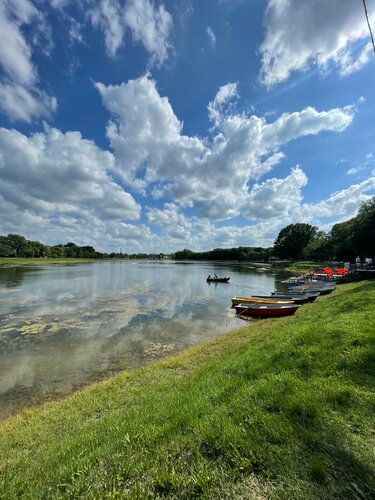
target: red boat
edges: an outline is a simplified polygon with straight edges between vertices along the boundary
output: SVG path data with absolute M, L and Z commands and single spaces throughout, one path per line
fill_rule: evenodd
M 260 317 L 276 317 L 290 315 L 294 314 L 300 306 L 299 304 L 248 304 L 242 303 L 236 306 L 235 305 L 236 314 L 247 316 Z

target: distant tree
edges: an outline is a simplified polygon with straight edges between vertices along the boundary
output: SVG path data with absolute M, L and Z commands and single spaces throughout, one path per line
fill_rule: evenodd
M 65 257 L 69 258 L 73 258 L 77 257 L 78 247 L 77 245 L 71 242 L 68 242 L 64 247 L 64 253 Z
M 0 236 L 0 257 L 13 257 L 14 255 L 14 249 L 6 236 Z
M 184 249 L 184 250 L 176 252 L 173 257 L 177 260 L 183 260 L 192 258 L 193 254 L 193 252 L 192 251 L 188 249 Z
M 14 258 L 15 257 L 24 257 L 25 252 L 28 245 L 28 243 L 26 239 L 22 236 L 15 234 L 8 234 L 7 239 L 12 249 Z
M 297 259 L 301 258 L 303 249 L 312 241 L 317 233 L 317 227 L 304 223 L 298 223 L 294 224 L 290 224 L 281 230 L 274 244 L 274 252 L 278 257 L 283 258 Z

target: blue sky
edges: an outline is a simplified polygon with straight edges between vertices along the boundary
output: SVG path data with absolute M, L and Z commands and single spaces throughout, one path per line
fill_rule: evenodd
M 188 247 L 195 251 L 234 246 L 271 246 L 279 231 L 289 223 L 308 222 L 328 232 L 334 223 L 354 217 L 360 204 L 375 194 L 374 102 L 375 60 L 362 3 L 357 0 L 267 0 L 152 1 L 148 0 L 0 0 L 0 234 L 15 233 L 50 244 L 72 242 L 92 245 L 101 251 L 150 252 L 170 252 Z M 375 27 L 375 0 L 366 0 L 371 24 Z

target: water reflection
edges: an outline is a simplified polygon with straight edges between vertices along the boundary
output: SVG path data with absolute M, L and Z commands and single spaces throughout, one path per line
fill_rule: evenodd
M 230 297 L 234 294 L 268 293 L 275 288 L 275 277 L 266 271 L 260 272 L 243 265 L 200 263 L 176 263 L 169 261 L 99 263 L 71 266 L 44 266 L 32 268 L 22 268 L 21 274 L 14 271 L 21 268 L 0 269 L 0 419 L 13 414 L 25 406 L 68 394 L 81 385 L 104 378 L 121 370 L 132 368 L 180 350 L 243 324 L 230 309 Z M 231 276 L 231 283 L 212 286 L 206 283 L 206 276 L 215 272 Z

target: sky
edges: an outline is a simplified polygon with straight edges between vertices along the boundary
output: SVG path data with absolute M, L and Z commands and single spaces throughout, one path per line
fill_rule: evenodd
M 290 224 L 306 222 L 328 232 L 334 224 L 354 217 L 361 203 L 375 195 L 375 58 L 362 1 L 358 0 L 65 0 L 0 0 L 0 235 L 15 233 L 50 245 L 69 242 L 94 246 L 98 251 L 168 253 L 187 248 L 196 251 L 243 246 L 271 247 L 281 229 Z M 366 0 L 370 24 L 375 31 L 375 0 Z

